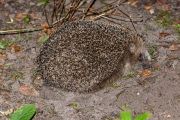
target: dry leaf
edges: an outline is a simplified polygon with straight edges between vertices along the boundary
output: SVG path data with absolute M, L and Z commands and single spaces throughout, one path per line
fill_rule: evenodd
M 137 0 L 133 2 L 132 1 L 131 5 L 136 7 L 136 4 L 140 1 Z
M 152 8 L 152 6 L 151 5 L 147 5 L 143 7 L 147 10 L 148 10 Z
M 2 56 L 7 57 L 6 50 L 2 50 L 0 53 Z
M 0 79 L 0 84 L 5 80 L 1 79 Z
M 40 31 L 39 34 L 39 36 L 42 36 L 40 37 L 44 36 L 42 31 Z
M 158 66 L 154 66 L 155 69 L 160 69 L 160 66 L 156 65 Z
M 179 24 L 180 22 L 180 20 L 175 20 L 177 21 L 173 21 L 173 24 Z
M 4 18 L 7 18 L 8 16 L 8 14 L 6 13 L 4 13 Z
M 177 58 L 173 56 L 169 56 L 168 58 L 169 60 L 173 60 Z
M 44 100 L 42 99 L 38 101 L 39 104 L 43 104 L 44 102 Z
M 180 44 L 174 44 L 170 46 L 169 49 L 169 50 L 174 51 L 178 50 L 179 48 L 180 50 Z
M 39 94 L 35 89 L 33 86 L 23 85 L 19 87 L 19 91 L 23 94 L 29 96 L 38 96 Z
M 0 8 L 0 12 L 2 9 L 3 8 Z
M 0 3 L 4 2 L 4 0 L 0 0 Z
M 17 53 L 22 49 L 20 47 L 14 44 L 11 46 L 11 49 L 15 51 L 15 53 Z
M 49 35 L 52 33 L 50 29 L 43 29 L 44 32 Z
M 31 19 L 36 19 L 41 20 L 41 18 L 40 18 L 36 15 L 33 13 L 32 13 L 29 15 L 33 18 Z
M 159 33 L 159 36 L 161 37 L 165 37 L 171 34 L 167 33 L 161 32 L 163 33 Z
M 48 27 L 48 26 L 47 22 L 45 22 L 41 24 L 41 27 Z
M 167 0 L 157 0 L 158 4 L 162 5 L 163 4 L 167 3 Z
M 149 13 L 150 11 L 150 14 L 154 14 L 154 9 L 152 9 L 154 8 L 150 9 Z
M 94 20 L 95 16 L 91 15 L 90 18 L 90 20 Z
M 22 13 L 20 12 L 17 16 L 16 18 L 18 19 L 22 19 Z
M 123 2 L 123 4 L 131 4 L 131 0 L 126 0 L 128 1 Z
M 142 72 L 141 75 L 142 76 L 148 76 L 152 73 L 151 72 L 150 70 L 146 70 Z
M 169 5 L 165 4 L 163 5 L 162 6 L 162 10 L 165 11 L 171 10 L 171 7 Z
M 1 111 L 0 112 L 2 115 L 7 115 L 5 116 L 12 114 L 13 113 L 13 109 L 11 108 L 6 111 L 5 112 Z
M 1 56 L 0 57 L 0 65 L 3 65 L 5 62 L 4 58 Z

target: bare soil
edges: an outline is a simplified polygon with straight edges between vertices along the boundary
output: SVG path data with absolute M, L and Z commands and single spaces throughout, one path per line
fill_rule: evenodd
M 38 32 L 33 32 L 22 34 L 0 35 L 1 39 L 6 39 L 13 41 L 21 40 L 22 41 L 15 44 L 21 48 L 19 52 L 15 53 L 14 50 L 9 47 L 5 50 L 6 58 L 2 53 L 0 56 L 1 67 L 0 68 L 0 111 L 6 111 L 10 109 L 16 110 L 17 108 L 26 104 L 35 104 L 37 111 L 33 119 L 34 120 L 110 120 L 114 118 L 118 118 L 120 113 L 122 112 L 122 106 L 126 105 L 126 110 L 131 110 L 134 117 L 142 113 L 147 112 L 152 113 L 152 117 L 148 120 L 176 120 L 180 119 L 180 49 L 172 51 L 168 48 L 174 44 L 179 43 L 178 33 L 171 26 L 165 27 L 159 27 L 157 23 L 157 17 L 158 9 L 162 9 L 164 4 L 161 5 L 156 2 L 152 3 L 154 10 L 154 14 L 150 14 L 150 10 L 144 8 L 146 1 L 143 0 L 138 3 L 136 7 L 129 5 L 123 5 L 122 8 L 126 10 L 130 14 L 143 16 L 143 22 L 134 22 L 137 30 L 140 34 L 143 34 L 147 48 L 154 51 L 154 55 L 152 60 L 153 66 L 155 66 L 159 69 L 154 69 L 150 75 L 146 76 L 140 76 L 141 72 L 135 74 L 135 76 L 130 78 L 120 78 L 114 83 L 114 87 L 111 85 L 95 93 L 87 94 L 82 94 L 67 92 L 55 88 L 43 86 L 43 80 L 37 78 L 34 74 L 37 66 L 35 62 L 35 59 L 39 52 L 41 45 L 36 42 L 41 37 Z M 46 21 L 44 15 L 42 8 L 35 5 L 40 1 L 38 0 L 25 0 L 27 1 L 19 0 L 4 0 L 0 5 L 1 10 L 0 11 L 0 30 L 7 29 L 16 28 L 24 26 L 28 28 L 32 27 L 35 25 L 40 24 Z M 25 95 L 19 91 L 19 87 L 23 85 L 33 86 L 39 95 L 35 96 Z M 16 17 L 20 12 L 29 14 L 34 13 L 41 19 L 33 19 L 27 24 L 24 23 L 23 19 L 16 19 Z M 178 6 L 180 2 L 179 0 L 168 0 L 167 4 L 173 9 L 170 10 L 171 15 L 178 16 L 180 9 Z M 6 120 L 10 117 L 0 113 L 0 120 Z M 160 37 L 158 33 L 169 33 L 169 35 L 165 37 Z M 6 24 L 10 21 L 10 17 L 14 20 L 13 24 Z M 22 73 L 23 74 L 22 78 L 18 77 L 17 73 Z M 96 8 L 101 3 L 97 2 L 95 5 Z M 5 64 L 13 64 L 10 66 L 1 66 Z M 53 8 L 52 7 L 51 3 L 48 8 L 49 9 Z M 74 107 L 73 104 L 77 104 L 77 107 Z M 125 22 L 129 25 L 132 23 Z M 0 50 L 1 54 L 4 50 Z

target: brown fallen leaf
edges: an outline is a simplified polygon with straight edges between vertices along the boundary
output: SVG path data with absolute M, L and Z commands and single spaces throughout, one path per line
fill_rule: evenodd
M 42 99 L 38 101 L 39 104 L 43 104 L 44 102 L 44 100 Z
M 19 91 L 23 94 L 29 96 L 38 96 L 39 94 L 35 89 L 33 86 L 23 85 L 19 87 Z
M 175 51 L 180 49 L 180 44 L 174 44 L 170 46 L 169 49 L 171 51 Z
M 152 6 L 151 5 L 147 5 L 143 7 L 147 10 L 148 10 L 152 8 Z
M 4 56 L 0 56 L 0 65 L 3 65 L 5 62 L 4 58 L 2 57 Z
M 32 19 L 36 19 L 41 20 L 41 18 L 40 18 L 36 15 L 34 14 L 36 13 L 31 13 L 30 15 Z
M 164 11 L 168 11 L 173 9 L 169 6 L 170 5 L 165 4 L 161 6 L 161 9 Z
M 155 69 L 160 69 L 160 66 L 156 65 L 158 66 L 154 66 Z
M 141 75 L 142 76 L 148 76 L 152 73 L 151 72 L 150 70 L 146 70 L 142 72 Z
M 5 19 L 6 18 L 8 17 L 8 14 L 6 13 L 3 14 Z
M 5 0 L 0 0 L 0 3 L 3 3 L 4 1 Z
M 1 79 L 0 79 L 0 84 L 5 80 Z
M 11 46 L 11 49 L 15 51 L 15 53 L 17 53 L 21 50 L 20 46 L 18 46 L 14 44 Z
M 135 1 L 131 3 L 131 5 L 136 7 L 136 5 L 139 1 L 140 0 L 135 0 Z
M 2 56 L 8 58 L 8 56 L 6 52 L 6 50 L 2 50 L 0 53 Z
M 171 34 L 163 32 L 158 34 L 160 35 L 159 36 L 161 37 L 165 37 Z
M 41 27 L 48 27 L 48 23 L 46 22 L 45 22 L 41 24 Z
M 49 35 L 53 32 L 49 29 L 43 29 L 44 32 L 48 35 Z
M 180 20 L 175 20 L 177 21 L 173 21 L 173 24 L 179 24 L 180 22 Z
M 22 19 L 22 13 L 21 12 L 15 17 L 18 19 Z
M 43 32 L 41 31 L 37 34 L 42 37 L 43 36 L 44 36 Z
M 123 2 L 123 4 L 131 4 L 131 0 L 125 0 L 127 1 Z
M 167 3 L 167 0 L 157 0 L 158 4 L 162 5 L 163 4 Z

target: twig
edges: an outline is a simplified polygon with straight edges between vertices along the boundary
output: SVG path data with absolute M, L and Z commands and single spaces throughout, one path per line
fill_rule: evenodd
M 82 20 L 84 20 L 84 19 L 87 14 L 87 13 L 93 4 L 94 4 L 95 0 L 91 0 L 91 1 L 86 9 L 83 17 Z
M 117 5 L 119 11 L 120 11 L 126 15 L 128 17 L 129 17 L 134 29 L 135 29 L 135 30 L 137 34 L 137 30 L 136 29 L 133 21 L 131 15 L 130 15 L 124 11 L 123 11 L 119 5 Z
M 4 31 L 0 31 L 0 35 L 14 34 L 24 33 L 36 31 L 40 31 L 44 29 L 44 27 L 42 28 L 43 27 L 38 27 L 36 28 L 32 28 L 22 29 L 8 30 Z M 53 28 L 51 27 L 46 27 L 49 28 Z

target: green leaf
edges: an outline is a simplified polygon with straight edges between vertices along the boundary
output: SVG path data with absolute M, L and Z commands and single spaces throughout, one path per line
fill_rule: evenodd
M 27 24 L 30 20 L 30 18 L 26 17 L 24 19 L 25 24 L 26 22 Z
M 44 36 L 44 37 L 40 39 L 40 44 L 41 44 L 48 40 L 49 36 Z
M 33 38 L 33 36 L 31 35 L 27 35 L 28 38 Z
M 127 111 L 123 111 L 120 115 L 120 119 L 123 120 L 132 120 L 131 116 L 131 112 L 129 110 Z
M 38 2 L 37 5 L 38 6 L 40 6 L 46 4 L 46 1 L 40 1 L 42 2 Z
M 75 103 L 73 103 L 73 107 L 75 107 L 76 109 L 77 105 L 76 103 Z
M 30 120 L 33 116 L 35 114 L 36 110 L 35 106 L 31 104 L 28 104 L 24 106 L 15 111 L 10 118 L 10 120 Z
M 14 64 L 10 63 L 6 63 L 8 64 L 5 64 L 5 66 L 12 66 Z
M 149 113 L 146 113 L 142 114 L 136 117 L 135 120 L 145 120 L 151 116 L 151 114 Z
M 121 107 L 124 111 L 126 108 L 126 104 L 125 104 Z
M 3 43 L 1 41 L 0 43 L 0 49 L 5 49 L 5 47 Z

